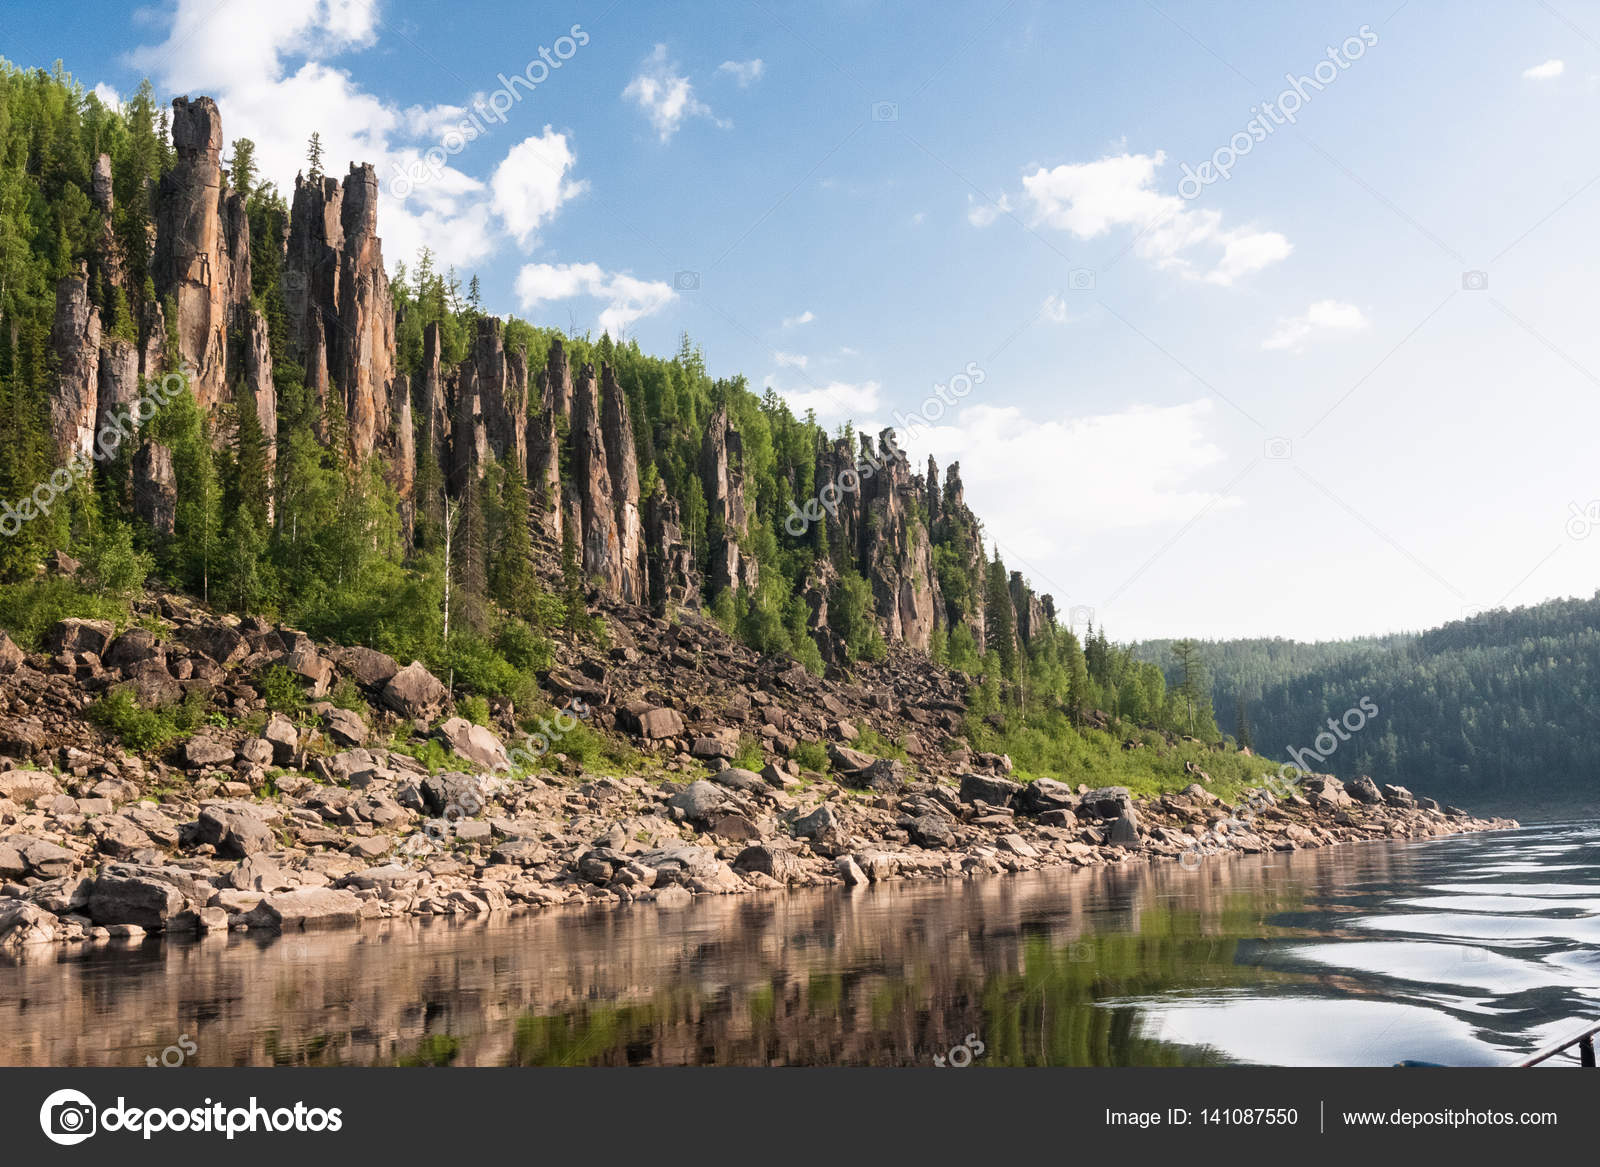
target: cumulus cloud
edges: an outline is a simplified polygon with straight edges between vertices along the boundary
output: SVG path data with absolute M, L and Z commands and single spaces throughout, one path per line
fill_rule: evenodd
M 1039 169 L 1023 178 L 1023 189 L 1036 221 L 1084 240 L 1106 235 L 1115 229 L 1132 229 L 1136 234 L 1134 252 L 1159 268 L 1224 286 L 1287 257 L 1293 247 L 1281 233 L 1248 227 L 1224 227 L 1220 211 L 1189 208 L 1181 197 L 1155 188 L 1156 171 L 1165 163 L 1165 155 L 1159 151 L 1149 155 L 1124 153 L 1090 162 Z
M 1367 328 L 1370 322 L 1360 308 L 1351 304 L 1331 299 L 1325 299 L 1311 303 L 1305 312 L 1300 315 L 1280 318 L 1271 334 L 1260 343 L 1263 350 L 1299 350 L 1307 339 L 1317 332 L 1354 332 Z
M 1193 483 L 1196 475 L 1223 462 L 1225 454 L 1206 432 L 1214 408 L 1208 399 L 1164 407 L 1136 406 L 1117 412 L 1076 417 L 1029 414 L 1023 408 L 976 401 L 942 424 L 921 430 L 911 441 L 917 460 L 931 453 L 942 467 L 959 460 L 969 503 L 984 517 L 986 527 L 1005 545 L 1049 570 L 1063 545 L 1064 530 L 1072 536 L 1185 522 L 1206 506 L 1237 506 L 1237 499 L 1221 497 Z M 1073 499 L 1070 511 L 1062 514 L 1062 498 Z
M 717 73 L 730 75 L 741 88 L 747 88 L 756 81 L 760 79 L 764 72 L 764 62 L 759 57 L 746 61 L 725 60 L 718 68 Z
M 423 245 L 433 249 L 441 265 L 470 266 L 489 255 L 495 234 L 489 191 L 482 182 L 447 164 L 402 199 L 390 192 L 389 178 L 410 168 L 446 129 L 468 115 L 461 105 L 402 108 L 364 89 L 349 73 L 327 59 L 372 47 L 379 35 L 377 0 L 276 0 L 271 4 L 230 5 L 221 9 L 211 0 L 176 0 L 165 41 L 133 49 L 128 63 L 151 76 L 163 94 L 212 95 L 218 102 L 227 141 L 247 136 L 256 143 L 261 177 L 288 192 L 296 173 L 304 169 L 307 136 L 318 131 L 328 172 L 340 177 L 348 161 L 372 162 L 380 178 L 380 217 L 387 261 L 410 260 Z
M 807 367 L 809 360 L 807 356 L 779 351 L 775 351 L 773 355 L 775 360 L 779 366 L 803 369 Z
M 765 387 L 773 389 L 781 395 L 797 417 L 803 417 L 808 410 L 814 411 L 819 421 L 825 423 L 852 420 L 860 422 L 880 407 L 881 384 L 873 380 L 858 383 L 835 381 L 805 390 L 787 390 L 778 386 L 772 377 L 765 379 Z
M 1041 308 L 1041 314 L 1047 319 L 1056 323 L 1067 323 L 1070 318 L 1068 307 L 1063 297 L 1058 293 L 1051 293 L 1046 298 Z
M 519 244 L 526 249 L 536 240 L 536 232 L 543 223 L 555 215 L 562 204 L 587 189 L 587 182 L 568 180 L 567 173 L 577 162 L 566 136 L 546 125 L 541 136 L 530 136 L 511 149 L 495 171 L 490 183 L 493 209 Z
M 1538 80 L 1548 80 L 1561 76 L 1564 72 L 1564 61 L 1560 59 L 1549 59 L 1542 63 L 1525 69 L 1522 74 L 1525 79 Z
M 532 313 L 545 303 L 587 296 L 607 302 L 598 319 L 599 328 L 618 339 L 634 321 L 658 311 L 674 300 L 675 292 L 666 282 L 642 280 L 625 273 L 607 272 L 594 263 L 562 264 L 533 263 L 522 266 L 515 282 L 515 291 L 522 310 Z
M 95 85 L 92 92 L 108 109 L 116 110 L 120 109 L 122 100 L 117 90 L 108 84 L 102 82 Z
M 815 320 L 815 316 L 813 312 L 808 309 L 796 316 L 783 318 L 782 325 L 785 328 L 791 328 L 811 323 Z
M 669 141 L 687 118 L 704 116 L 722 128 L 730 128 L 732 123 L 717 118 L 709 107 L 694 96 L 693 85 L 687 76 L 678 72 L 678 66 L 668 58 L 666 44 L 657 44 L 641 65 L 640 72 L 632 78 L 622 93 L 622 97 L 633 101 L 644 112 L 663 143 Z
M 971 194 L 967 196 L 969 207 L 967 214 L 968 223 L 979 228 L 987 227 L 1003 214 L 1009 214 L 1013 208 L 1006 193 L 1001 193 L 998 198 L 992 201 L 984 201 Z

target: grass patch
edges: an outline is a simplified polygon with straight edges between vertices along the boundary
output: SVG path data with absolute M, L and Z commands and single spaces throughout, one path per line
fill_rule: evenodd
M 810 770 L 826 774 L 829 769 L 829 759 L 825 745 L 819 741 L 802 741 L 790 752 L 790 757 L 805 770 Z

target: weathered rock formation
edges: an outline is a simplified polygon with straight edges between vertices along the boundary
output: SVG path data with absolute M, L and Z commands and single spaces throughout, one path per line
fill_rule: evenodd
M 89 301 L 87 270 L 81 268 L 78 275 L 64 278 L 57 286 L 56 310 L 51 339 L 59 370 L 59 385 L 50 402 L 50 421 L 56 464 L 61 467 L 77 456 L 92 457 L 98 412 L 98 388 L 101 328 L 99 313 Z
M 610 472 L 601 423 L 597 380 L 593 366 L 585 366 L 577 379 L 574 389 L 570 434 L 573 482 L 580 511 L 581 565 L 585 577 L 598 579 L 609 594 L 620 595 L 623 587 L 623 567 L 621 545 Z

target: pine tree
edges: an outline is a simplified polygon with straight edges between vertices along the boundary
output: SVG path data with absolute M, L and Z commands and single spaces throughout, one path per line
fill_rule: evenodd
M 323 150 L 319 132 L 313 132 L 308 140 L 307 153 L 307 177 L 309 181 L 316 182 L 320 181 L 323 176 Z

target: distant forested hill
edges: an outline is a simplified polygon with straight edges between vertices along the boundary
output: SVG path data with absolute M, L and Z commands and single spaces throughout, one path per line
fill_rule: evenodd
M 1600 595 L 1593 598 L 1555 600 L 1527 608 L 1495 611 L 1422 633 L 1309 644 L 1277 639 L 1205 642 L 1218 723 L 1225 732 L 1239 733 L 1238 714 L 1242 704 L 1246 732 L 1259 753 L 1283 758 L 1290 749 L 1316 749 L 1316 736 L 1367 696 L 1380 714 L 1326 757 L 1324 768 L 1343 777 L 1367 774 L 1461 801 L 1532 793 L 1567 799 L 1596 792 L 1600 763 Z M 1149 641 L 1133 646 L 1136 658 L 1160 663 L 1175 677 L 1170 641 Z

